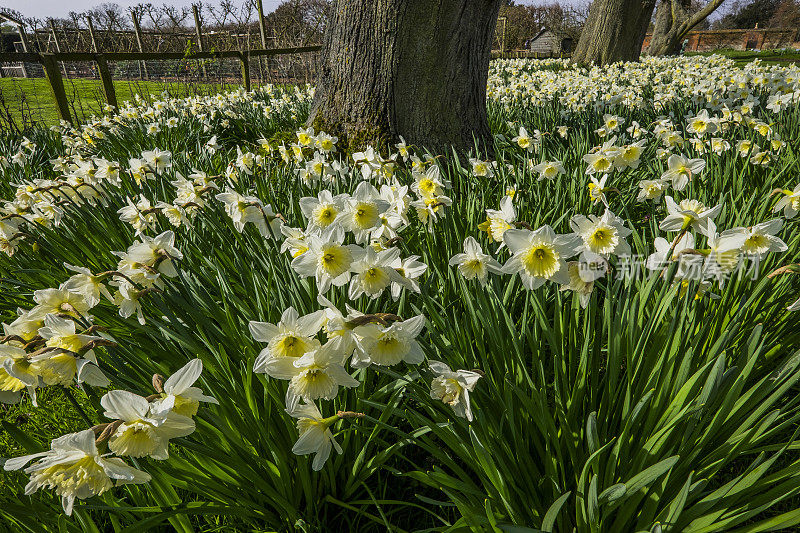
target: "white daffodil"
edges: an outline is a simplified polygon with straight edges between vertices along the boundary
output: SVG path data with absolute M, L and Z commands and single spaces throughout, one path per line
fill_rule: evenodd
M 351 275 L 350 268 L 353 263 L 360 260 L 366 252 L 363 248 L 353 244 L 349 245 L 342 244 L 344 237 L 344 232 L 327 232 L 321 236 L 309 235 L 307 239 L 308 245 L 308 250 L 292 260 L 291 267 L 302 277 L 315 277 L 319 293 L 326 293 L 331 286 L 343 286 L 349 282 Z
M 132 285 L 126 281 L 123 281 L 118 283 L 118 290 L 114 295 L 113 304 L 119 308 L 119 315 L 123 318 L 128 318 L 136 314 L 138 322 L 144 326 L 146 322 L 143 312 L 142 306 L 140 301 L 141 293 Z
M 343 356 L 339 364 L 344 364 L 347 358 L 351 356 L 356 347 L 357 337 L 354 332 L 353 320 L 363 315 L 363 314 L 347 305 L 348 316 L 344 316 L 335 305 L 322 295 L 318 295 L 318 303 L 326 308 L 322 310 L 325 314 L 322 328 L 326 335 L 328 340 L 326 344 L 337 343 L 336 350 Z
M 20 337 L 24 342 L 29 342 L 37 336 L 39 328 L 43 325 L 45 315 L 33 314 L 29 311 L 18 309 L 18 317 L 9 324 L 3 323 L 3 330 L 5 335 Z
M 347 195 L 337 195 L 335 198 L 329 190 L 324 190 L 319 193 L 318 197 L 302 197 L 299 202 L 301 210 L 308 223 L 308 231 L 319 231 L 327 228 L 336 222 L 339 216 L 344 210 L 344 206 L 347 199 Z
M 30 475 L 30 480 L 25 489 L 25 494 L 30 495 L 43 487 L 55 489 L 57 495 L 61 496 L 63 509 L 68 516 L 72 514 L 75 499 L 83 499 L 102 494 L 114 486 L 145 483 L 150 480 L 150 475 L 127 465 L 121 459 L 102 456 L 96 448 L 94 431 L 88 429 L 83 431 L 66 435 L 53 440 L 49 451 L 9 459 L 5 462 L 4 470 L 9 471 L 19 470 L 33 459 L 39 460 L 23 470 Z
M 155 171 L 161 172 L 172 166 L 171 152 L 167 151 L 162 151 L 158 149 L 153 149 L 155 150 L 142 152 L 142 159 L 152 171 L 157 172 Z
M 438 165 L 434 164 L 421 171 L 416 171 L 412 172 L 414 180 L 411 189 L 420 196 L 429 197 L 443 195 L 446 189 L 450 187 L 450 182 L 441 178 L 441 170 Z
M 199 407 L 199 402 L 218 404 L 217 400 L 213 397 L 205 395 L 201 389 L 193 386 L 199 377 L 203 369 L 202 360 L 194 359 L 170 376 L 163 385 L 163 392 L 160 399 L 156 400 L 151 407 L 153 412 L 171 411 L 179 415 L 190 417 L 196 415 Z
M 101 405 L 105 410 L 104 415 L 108 418 L 123 421 L 109 437 L 109 449 L 118 456 L 143 457 L 148 456 L 158 460 L 168 459 L 169 439 L 187 436 L 195 430 L 195 423 L 191 418 L 169 411 L 153 412 L 147 399 L 133 393 L 122 390 L 113 390 L 105 394 L 101 399 Z
M 6 344 L 0 344 L 0 400 L 4 403 L 18 403 L 21 398 L 21 391 L 26 388 L 31 398 L 33 405 L 37 407 L 36 390 L 39 384 L 39 377 L 27 357 L 27 352 L 22 348 Z
M 638 185 L 640 187 L 640 191 L 637 197 L 637 202 L 641 202 L 647 200 L 653 200 L 657 203 L 659 202 L 662 195 L 667 190 L 667 181 L 660 179 L 654 180 L 641 180 Z
M 301 228 L 294 228 L 284 225 L 281 228 L 281 232 L 285 238 L 280 249 L 281 253 L 290 252 L 291 257 L 295 258 L 303 254 L 308 250 L 307 235 Z
M 742 252 L 751 256 L 762 258 L 769 252 L 785 252 L 788 248 L 787 244 L 775 235 L 783 228 L 783 219 L 779 218 L 775 218 L 748 228 L 744 230 L 745 238 L 741 248 Z
M 721 234 L 717 233 L 716 226 L 713 221 L 709 223 L 707 243 L 709 252 L 705 260 L 704 275 L 710 277 L 716 277 L 721 287 L 725 279 L 738 265 L 741 251 L 748 233 L 742 227 L 725 231 Z
M 251 196 L 244 196 L 233 190 L 229 189 L 224 192 L 216 195 L 216 199 L 225 204 L 225 211 L 230 217 L 236 230 L 241 233 L 248 222 L 253 223 L 258 229 L 261 235 L 267 238 L 277 238 L 280 232 L 281 221 L 273 211 L 270 205 L 263 205 L 258 198 Z
M 133 244 L 127 249 L 126 256 L 129 261 L 155 269 L 160 273 L 168 277 L 174 277 L 178 275 L 173 261 L 183 259 L 183 254 L 174 246 L 175 236 L 174 231 L 168 230 L 155 237 L 142 236 L 140 241 Z
M 469 158 L 469 161 L 472 166 L 472 172 L 473 176 L 490 178 L 494 176 L 494 163 L 485 161 L 475 158 Z
M 687 132 L 702 136 L 715 133 L 717 130 L 717 125 L 716 120 L 710 117 L 707 110 L 703 109 L 695 117 L 687 117 L 687 126 L 686 128 Z
M 708 233 L 708 224 L 723 209 L 721 204 L 709 209 L 704 204 L 697 200 L 689 199 L 682 200 L 678 205 L 671 196 L 666 196 L 665 200 L 668 213 L 666 218 L 659 224 L 659 228 L 663 231 L 672 232 L 677 232 L 692 228 L 696 229 L 706 236 Z
M 576 254 L 576 249 L 581 242 L 576 235 L 556 235 L 550 226 L 545 225 L 535 231 L 523 230 L 508 230 L 504 236 L 504 241 L 512 255 L 503 267 L 503 273 L 514 274 L 519 273 L 524 286 L 531 290 L 538 288 L 547 280 L 563 283 L 568 282 L 566 259 Z
M 61 284 L 59 288 L 74 292 L 82 296 L 86 301 L 88 305 L 92 308 L 99 304 L 101 295 L 106 297 L 110 302 L 114 299 L 103 282 L 103 277 L 93 275 L 88 268 L 75 266 L 65 263 L 63 264 L 67 269 L 76 273 L 65 282 Z
M 299 437 L 292 449 L 293 454 L 300 455 L 316 454 L 312 463 L 312 469 L 316 471 L 321 470 L 330 455 L 331 449 L 336 449 L 337 453 L 342 454 L 342 448 L 335 440 L 329 428 L 339 417 L 323 418 L 318 408 L 312 403 L 305 404 L 298 404 L 287 410 L 288 415 L 298 419 L 297 426 L 299 433 Z
M 34 291 L 33 301 L 37 304 L 29 313 L 29 318 L 43 320 L 47 314 L 68 314 L 73 317 L 78 318 L 87 314 L 91 307 L 84 296 L 75 292 L 62 288 L 56 289 L 51 288 L 47 289 Z
M 440 361 L 429 360 L 429 367 L 435 376 L 431 383 L 431 389 L 430 394 L 431 398 L 440 400 L 444 403 L 450 405 L 456 415 L 465 418 L 471 422 L 473 418 L 470 402 L 469 394 L 482 376 L 476 372 L 464 370 L 452 371 L 449 366 Z
M 342 220 L 343 227 L 354 234 L 356 243 L 368 242 L 372 230 L 381 225 L 381 215 L 391 207 L 380 195 L 379 191 L 372 185 L 366 182 L 361 182 L 351 197 L 346 202 Z
M 783 195 L 773 208 L 773 212 L 778 212 L 782 210 L 786 219 L 793 219 L 800 211 L 800 183 L 792 190 L 787 189 L 780 191 Z
M 405 289 L 415 293 L 420 293 L 420 286 L 415 280 L 427 271 L 428 266 L 418 260 L 421 256 L 413 255 L 405 258 L 397 257 L 390 265 L 399 276 L 391 282 L 391 290 L 392 298 L 395 302 L 399 297 L 402 290 Z
M 577 261 L 570 261 L 568 264 L 568 281 L 562 284 L 559 290 L 564 291 L 572 290 L 576 295 L 577 293 L 581 307 L 585 309 L 588 305 L 594 286 L 593 276 L 587 276 L 582 272 L 583 264 Z
M 661 179 L 667 180 L 671 180 L 673 188 L 677 191 L 681 191 L 686 187 L 690 180 L 702 172 L 706 165 L 705 161 L 701 159 L 690 159 L 680 155 L 674 154 L 669 156 L 667 161 L 668 169 L 662 174 Z
M 465 239 L 463 244 L 464 252 L 453 256 L 449 262 L 450 266 L 457 265 L 459 271 L 464 278 L 468 280 L 477 278 L 481 285 L 485 285 L 490 271 L 496 274 L 502 273 L 502 265 L 488 254 L 484 254 L 480 244 L 472 237 L 470 236 Z
M 287 405 L 290 407 L 296 404 L 301 398 L 310 401 L 318 399 L 325 399 L 330 400 L 336 397 L 339 387 L 354 387 L 359 385 L 358 381 L 348 374 L 342 365 L 342 355 L 339 351 L 340 343 L 331 342 L 298 358 L 274 358 L 267 362 L 265 366 L 266 373 L 272 377 L 278 379 L 290 380 L 287 392 Z
M 578 247 L 576 251 L 580 252 L 587 251 L 607 258 L 611 255 L 629 254 L 631 250 L 625 238 L 631 234 L 631 230 L 624 227 L 624 221 L 606 208 L 601 218 L 591 214 L 587 217 L 582 215 L 576 215 L 571 218 L 570 225 L 574 232 L 583 240 L 583 244 Z
M 695 278 L 697 273 L 702 271 L 704 257 L 688 253 L 695 249 L 695 238 L 693 234 L 689 233 L 685 233 L 679 240 L 668 241 L 661 237 L 655 239 L 654 244 L 656 251 L 647 258 L 646 267 L 651 270 L 660 272 L 672 262 L 678 260 L 679 264 L 676 274 L 677 279 L 685 277 Z
M 528 152 L 532 152 L 534 149 L 534 142 L 533 140 L 524 127 L 520 126 L 518 135 L 513 138 L 512 142 L 516 143 L 519 147 L 528 151 Z
M 374 323 L 370 323 L 358 326 L 355 330 L 357 337 L 357 348 L 354 354 L 352 364 L 356 368 L 367 367 L 370 363 L 382 366 L 391 366 L 403 361 L 410 364 L 418 364 L 422 362 L 424 357 L 421 347 L 416 339 L 425 324 L 425 317 L 421 314 L 409 319 L 394 323 L 389 326 L 382 326 Z
M 116 211 L 120 216 L 120 220 L 131 225 L 138 235 L 148 229 L 153 229 L 157 220 L 149 200 L 141 196 L 136 203 L 128 196 L 126 206 Z
M 367 247 L 365 252 L 360 259 L 353 262 L 350 268 L 352 274 L 348 295 L 353 301 L 364 293 L 374 300 L 393 282 L 398 283 L 401 279 L 391 264 L 399 258 L 401 251 L 397 248 L 391 248 L 377 252 L 371 247 Z
M 562 162 L 556 160 L 550 161 L 545 160 L 543 162 L 531 167 L 531 171 L 538 173 L 538 180 L 540 181 L 544 179 L 552 180 L 558 176 L 564 174 L 565 170 Z
M 588 184 L 589 196 L 593 205 L 600 202 L 608 208 L 608 202 L 605 193 L 609 190 L 606 186 L 609 174 L 603 174 L 599 180 L 594 176 L 590 176 L 590 183 Z
M 583 156 L 583 159 L 588 165 L 585 173 L 589 175 L 598 174 L 606 174 L 611 172 L 614 168 L 614 160 L 617 154 L 603 151 L 597 151 Z
M 46 385 L 69 385 L 76 377 L 79 383 L 86 382 L 93 386 L 109 386 L 109 381 L 96 366 L 97 362 L 91 349 L 82 355 L 78 355 L 88 343 L 103 339 L 95 336 L 76 333 L 76 326 L 73 320 L 49 314 L 44 318 L 44 326 L 39 329 L 39 334 L 45 341 L 45 346 L 53 349 L 30 358 L 31 369 L 42 378 Z
M 254 372 L 265 374 L 268 362 L 275 359 L 282 359 L 295 360 L 307 353 L 316 350 L 320 345 L 319 341 L 313 337 L 319 332 L 326 317 L 324 311 L 320 310 L 301 317 L 293 307 L 289 307 L 283 313 L 280 321 L 276 324 L 252 321 L 248 324 L 251 334 L 255 340 L 267 343 L 267 347 L 260 352 L 254 363 Z
M 486 214 L 487 218 L 486 221 L 478 225 L 478 229 L 486 232 L 490 239 L 496 242 L 503 243 L 503 236 L 505 232 L 513 227 L 512 225 L 516 218 L 516 211 L 513 205 L 513 198 L 510 196 L 504 196 L 500 203 L 500 210 L 487 209 Z
M 443 208 L 452 205 L 452 200 L 446 196 L 432 196 L 430 197 L 424 196 L 414 201 L 410 204 L 415 207 L 417 216 L 421 223 L 426 227 L 429 232 L 433 232 L 436 221 L 444 217 L 446 212 Z
M 643 139 L 639 141 L 631 144 L 622 146 L 619 153 L 615 159 L 614 162 L 615 167 L 621 169 L 628 168 L 637 169 L 641 161 L 641 157 L 644 151 L 646 140 Z

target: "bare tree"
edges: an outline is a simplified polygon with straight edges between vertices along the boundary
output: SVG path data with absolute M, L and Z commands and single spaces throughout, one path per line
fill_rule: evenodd
M 653 34 L 647 50 L 648 55 L 666 55 L 680 52 L 681 44 L 688 32 L 705 20 L 710 15 L 722 4 L 725 0 L 711 0 L 703 6 L 697 6 L 690 0 L 662 0 L 656 10 Z

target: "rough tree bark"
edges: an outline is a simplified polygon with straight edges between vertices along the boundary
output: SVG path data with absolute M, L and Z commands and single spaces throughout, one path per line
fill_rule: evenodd
M 462 152 L 473 148 L 475 141 L 488 150 L 492 145 L 486 110 L 486 89 L 492 40 L 501 0 L 336 0 L 325 34 L 316 84 L 316 91 L 308 124 L 339 137 L 351 148 L 370 142 L 386 142 L 401 136 L 409 143 L 440 151 L 452 145 Z
M 589 14 L 572 58 L 578 63 L 603 65 L 619 61 L 634 61 L 639 59 L 647 28 L 652 16 L 656 0 L 595 0 L 591 5 Z
M 691 12 L 691 0 L 662 0 L 656 10 L 653 35 L 647 50 L 648 55 L 668 55 L 680 52 L 682 42 L 687 33 L 707 17 L 722 4 L 724 0 L 712 0 L 696 13 Z

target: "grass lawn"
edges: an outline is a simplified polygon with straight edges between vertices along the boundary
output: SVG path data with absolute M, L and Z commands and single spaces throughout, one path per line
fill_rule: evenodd
M 6 125 L 9 117 L 18 125 L 36 122 L 46 126 L 57 124 L 59 119 L 58 114 L 49 84 L 45 78 L 0 78 L 0 124 Z M 128 100 L 132 100 L 137 94 L 146 99 L 153 95 L 160 96 L 165 90 L 175 97 L 183 97 L 193 94 L 208 94 L 230 89 L 234 86 L 230 84 L 167 81 L 115 80 L 114 85 L 117 99 L 120 104 Z M 81 119 L 101 113 L 106 102 L 100 80 L 90 79 L 64 79 L 65 88 L 70 104 L 71 114 Z
M 684 55 L 690 56 L 699 55 L 705 56 L 716 55 L 722 55 L 733 60 L 738 68 L 746 64 L 757 59 L 761 60 L 765 65 L 785 65 L 795 62 L 800 63 L 800 51 L 787 49 L 777 50 L 744 51 L 727 49 L 710 52 L 689 52 Z

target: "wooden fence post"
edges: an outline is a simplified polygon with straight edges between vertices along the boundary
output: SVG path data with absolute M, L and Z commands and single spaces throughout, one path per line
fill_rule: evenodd
M 27 53 L 30 51 L 29 46 L 24 28 L 22 24 L 18 24 L 17 27 L 20 40 L 22 46 L 23 52 Z M 24 78 L 28 78 L 29 76 L 24 60 L 21 64 L 22 73 Z
M 97 54 L 95 58 L 107 103 L 109 105 L 117 108 L 118 104 L 113 83 L 113 81 L 106 58 L 101 54 Z
M 99 51 L 97 43 L 93 24 L 91 16 L 86 16 L 92 47 L 92 51 L 97 54 Z
M 241 68 L 243 83 L 245 90 L 249 92 L 251 87 L 250 78 L 249 58 L 249 54 L 245 52 L 239 52 L 239 56 L 241 63 Z
M 198 7 L 196 4 L 192 4 L 192 9 L 195 23 L 195 27 L 197 43 L 199 51 L 204 52 L 204 47 L 202 35 L 202 29 L 200 17 Z M 204 79 L 208 77 L 206 67 L 205 60 L 200 60 L 201 67 Z
M 40 54 L 41 60 L 45 75 L 50 85 L 53 96 L 57 106 L 60 118 L 72 124 L 72 120 L 69 110 L 69 105 L 60 71 L 54 58 L 53 54 Z
M 144 52 L 143 47 L 143 43 L 141 29 L 139 23 L 138 17 L 135 11 L 131 10 L 131 14 L 135 32 L 139 52 Z M 142 77 L 142 71 L 145 79 L 149 79 L 149 76 L 146 63 L 142 60 L 139 61 L 140 77 Z
M 267 44 L 266 25 L 264 15 L 262 0 L 255 0 L 257 8 L 259 20 L 259 26 L 262 49 L 267 49 Z M 260 83 L 264 83 L 264 58 L 259 56 L 258 60 L 259 70 L 259 79 Z
M 49 19 L 49 24 L 54 42 L 55 46 L 56 53 L 61 53 L 62 51 L 61 46 L 60 39 L 56 30 L 55 23 L 53 19 Z M 65 61 L 61 63 L 61 64 L 64 77 L 68 77 L 67 72 Z

